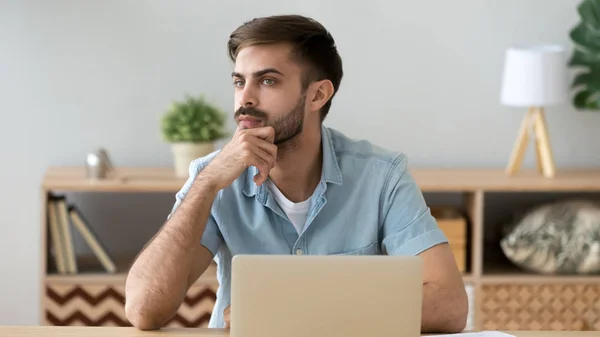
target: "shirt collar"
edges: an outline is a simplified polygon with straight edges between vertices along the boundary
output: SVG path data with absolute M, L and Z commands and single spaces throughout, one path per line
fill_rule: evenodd
M 338 162 L 330 130 L 322 125 L 321 128 L 323 155 L 322 180 L 328 183 L 333 183 L 339 185 L 343 183 L 342 174 Z
M 343 181 L 341 171 L 339 167 L 331 134 L 329 129 L 323 125 L 321 125 L 321 138 L 323 158 L 323 164 L 322 169 L 321 182 L 330 183 L 341 185 Z M 244 194 L 249 197 L 257 195 L 262 201 L 266 200 L 267 190 L 265 184 L 258 186 L 254 183 L 253 177 L 258 173 L 258 169 L 252 165 L 246 170 L 245 187 L 243 191 Z

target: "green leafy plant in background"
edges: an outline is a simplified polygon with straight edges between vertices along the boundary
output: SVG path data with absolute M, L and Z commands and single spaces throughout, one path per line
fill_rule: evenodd
M 571 85 L 575 92 L 573 99 L 574 106 L 579 109 L 592 110 L 600 110 L 600 0 L 583 0 L 577 8 L 581 20 L 579 24 L 570 31 L 570 37 L 574 44 L 574 49 L 568 64 L 573 67 L 581 67 L 585 70 L 577 74 Z
M 185 99 L 181 101 L 175 101 L 171 106 L 163 117 L 162 122 L 162 135 L 165 140 L 172 143 L 179 142 L 201 143 L 210 142 L 220 139 L 226 136 L 225 130 L 225 114 L 218 108 L 206 100 L 203 96 L 193 97 L 189 95 L 185 95 Z

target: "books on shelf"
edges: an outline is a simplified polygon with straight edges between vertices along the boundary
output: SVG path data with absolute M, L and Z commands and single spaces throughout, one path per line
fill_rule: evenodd
M 50 194 L 47 202 L 48 227 L 51 243 L 51 250 L 57 270 L 58 274 L 74 274 L 78 273 L 76 254 L 72 230 L 76 229 L 107 272 L 111 273 L 115 273 L 117 268 L 113 258 L 109 253 L 89 224 L 78 207 L 73 204 L 69 204 L 64 195 Z

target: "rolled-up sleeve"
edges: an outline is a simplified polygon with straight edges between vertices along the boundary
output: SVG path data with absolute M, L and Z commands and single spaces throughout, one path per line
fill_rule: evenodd
M 222 242 L 222 236 L 219 229 L 214 214 L 216 201 L 211 208 L 211 212 L 208 218 L 206 225 L 200 244 L 201 244 L 211 251 L 214 257 L 216 255 Z M 204 157 L 191 162 L 189 169 L 189 176 L 188 178 L 182 187 L 175 195 L 175 202 L 170 213 L 168 214 L 167 219 L 171 217 L 180 205 L 189 191 L 196 177 L 207 164 L 207 161 Z
M 448 242 L 445 235 L 438 225 L 425 201 L 422 192 L 408 169 L 406 155 L 399 155 L 394 163 L 388 175 L 387 183 L 383 190 L 382 198 L 383 212 L 382 239 L 382 250 L 389 255 L 416 255 L 438 244 Z

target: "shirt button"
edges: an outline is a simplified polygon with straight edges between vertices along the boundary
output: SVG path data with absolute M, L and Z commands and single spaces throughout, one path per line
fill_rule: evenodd
M 297 249 L 296 252 L 297 255 L 302 255 L 303 253 L 302 249 Z

